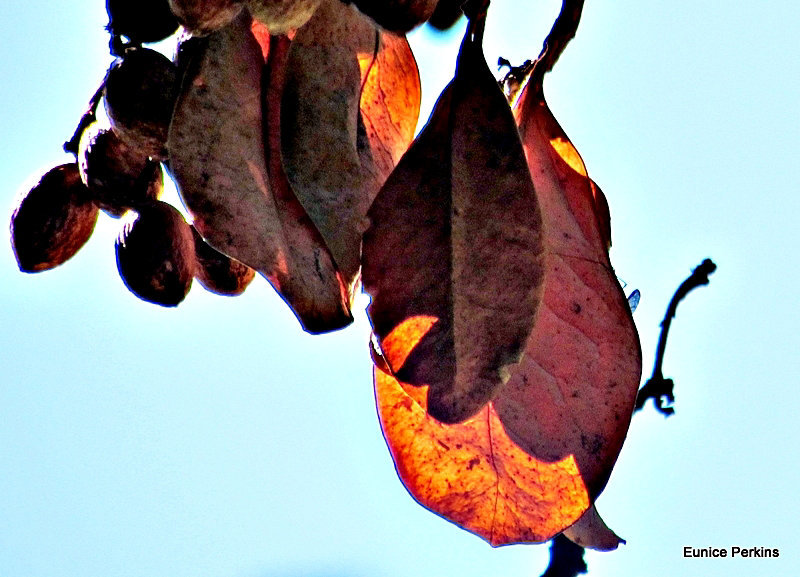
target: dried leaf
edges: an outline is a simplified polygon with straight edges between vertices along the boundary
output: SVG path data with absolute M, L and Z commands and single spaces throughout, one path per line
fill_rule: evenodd
M 282 100 L 281 119 L 281 138 L 284 167 L 291 187 L 321 233 L 351 291 L 360 271 L 360 249 L 365 217 L 371 199 L 364 187 L 357 145 L 357 134 L 361 81 L 359 59 L 372 58 L 376 52 L 378 33 L 375 25 L 353 7 L 338 0 L 323 0 L 310 20 L 298 30 L 290 45 Z
M 193 215 L 196 228 L 214 248 L 254 268 L 266 277 L 292 308 L 306 330 L 315 333 L 341 328 L 352 321 L 342 279 L 322 238 L 296 198 L 286 193 L 277 196 L 269 181 L 263 141 L 261 83 L 264 63 L 261 47 L 251 31 L 250 18 L 245 11 L 229 26 L 209 36 L 189 63 L 170 129 L 169 139 L 170 167 L 185 203 Z
M 367 194 L 371 202 L 413 140 L 420 110 L 421 92 L 419 73 L 416 61 L 405 37 L 383 32 L 380 36 L 379 48 L 376 55 L 361 58 L 359 62 L 362 80 L 357 147 Z
M 459 424 L 450 425 L 439 422 L 426 413 L 425 387 L 415 387 L 399 383 L 396 379 L 376 368 L 374 372 L 376 398 L 383 432 L 403 484 L 420 504 L 497 546 L 512 543 L 545 541 L 576 521 L 589 505 L 589 498 L 574 459 L 569 456 L 554 462 L 539 460 L 522 451 L 505 433 L 493 404 L 489 403 L 476 415 Z
M 609 219 L 604 197 L 588 177 L 583 161 L 544 103 L 540 83 L 528 83 L 518 101 L 517 117 L 527 162 L 527 177 L 532 179 L 541 212 L 542 245 L 535 276 L 543 283 L 542 299 L 520 363 L 510 367 L 511 379 L 498 386 L 492 400 L 476 415 L 457 425 L 435 421 L 431 393 L 441 372 L 452 369 L 459 352 L 447 339 L 460 328 L 446 315 L 460 303 L 449 298 L 451 262 L 449 219 L 453 198 L 436 196 L 437 187 L 449 185 L 448 175 L 432 168 L 450 162 L 453 174 L 457 172 L 456 135 L 450 141 L 445 134 L 456 114 L 457 83 L 444 92 L 429 124 L 389 178 L 369 214 L 376 217 L 365 238 L 365 287 L 374 289 L 370 312 L 381 350 L 376 350 L 375 392 L 384 434 L 403 482 L 418 502 L 495 544 L 546 540 L 563 531 L 593 547 L 610 548 L 619 541 L 590 507 L 606 483 L 627 431 L 641 371 L 639 342 L 626 300 L 608 261 Z M 385 247 L 371 246 L 379 232 L 395 241 Z M 471 363 L 482 362 L 493 353 L 491 347 L 482 356 L 474 349 Z M 487 287 L 487 293 L 502 295 L 507 288 L 499 284 Z M 431 263 L 444 263 L 436 272 L 423 268 Z M 474 182 L 493 182 L 473 174 Z M 552 67 L 555 53 L 543 62 Z M 431 385 L 427 391 L 410 385 Z M 488 211 L 486 221 L 499 217 Z M 577 23 L 574 9 L 567 14 Z
M 531 456 L 548 461 L 556 461 L 573 456 L 593 500 L 604 488 L 626 435 L 641 374 L 641 354 L 638 337 L 625 296 L 610 265 L 605 234 L 601 226 L 591 184 L 580 156 L 547 107 L 540 87 L 529 82 L 517 102 L 516 113 L 531 174 L 542 211 L 544 238 L 544 294 L 535 325 L 526 345 L 523 359 L 495 399 L 495 406 L 508 435 Z
M 605 523 L 598 513 L 594 504 L 580 517 L 576 523 L 564 530 L 562 533 L 574 543 L 582 547 L 602 551 L 610 551 L 616 549 L 620 543 L 626 542 L 615 534 Z
M 518 361 L 535 316 L 540 294 L 541 257 L 540 214 L 514 121 L 504 97 L 482 56 L 480 31 L 469 30 L 462 45 L 455 78 L 441 96 L 428 123 L 385 184 L 369 211 L 371 224 L 363 240 L 363 284 L 372 297 L 369 313 L 378 342 L 392 371 L 402 382 L 428 386 L 428 412 L 443 422 L 459 422 L 477 413 L 494 395 L 497 388 L 508 376 L 509 367 Z M 396 328 L 420 316 L 437 320 L 413 350 L 397 340 Z

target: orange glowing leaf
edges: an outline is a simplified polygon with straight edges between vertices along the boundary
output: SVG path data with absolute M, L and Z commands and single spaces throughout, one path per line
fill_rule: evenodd
M 447 425 L 431 417 L 425 410 L 425 388 L 401 384 L 396 379 L 376 368 L 374 372 L 376 400 L 383 432 L 403 484 L 420 504 L 481 537 L 494 546 L 513 543 L 545 541 L 575 522 L 589 506 L 589 497 L 574 458 L 568 455 L 556 461 L 539 460 L 522 451 L 506 434 L 491 401 L 478 413 L 461 423 Z
M 453 348 L 453 335 L 466 326 L 473 329 L 463 334 L 502 334 L 495 324 L 474 322 L 492 308 L 476 297 L 474 301 L 485 306 L 469 308 L 448 292 L 458 260 L 468 243 L 448 234 L 459 209 L 456 183 L 470 177 L 488 190 L 496 175 L 470 173 L 457 147 L 470 141 L 456 128 L 481 120 L 458 115 L 458 77 L 442 95 L 427 126 L 390 177 L 369 213 L 374 223 L 365 238 L 365 285 L 374 298 L 369 312 L 380 344 L 390 342 L 375 372 L 375 392 L 384 434 L 402 481 L 420 503 L 495 544 L 545 540 L 560 532 L 592 548 L 611 549 L 620 541 L 598 516 L 592 504 L 605 486 L 626 435 L 640 379 L 642 354 L 630 310 L 609 261 L 610 221 L 604 195 L 589 177 L 582 159 L 547 107 L 540 82 L 559 54 L 546 50 L 517 101 L 515 113 L 526 161 L 525 176 L 505 167 L 519 181 L 532 180 L 541 242 L 525 244 L 530 268 L 517 274 L 535 277 L 536 314 L 524 321 L 530 323 L 521 362 L 507 364 L 511 377 L 496 386 L 487 404 L 458 424 L 443 423 L 434 409 L 435 389 L 454 366 L 495 367 L 485 362 L 504 350 L 490 347 Z M 561 49 L 573 34 L 581 10 L 567 3 L 546 44 Z M 499 300 L 515 295 L 518 287 L 490 280 L 504 279 L 502 271 L 471 271 L 490 297 Z M 485 267 L 516 253 L 499 244 L 482 259 Z M 520 210 L 507 207 L 506 213 L 485 211 L 483 219 L 501 221 L 516 217 Z M 486 372 L 455 372 L 478 381 Z M 487 105 L 473 107 L 489 117 Z M 435 169 L 448 164 L 451 174 Z M 462 45 L 458 70 L 466 56 Z M 453 190 L 453 196 L 442 195 L 440 189 Z M 380 234 L 388 246 L 377 245 Z
M 410 318 L 424 316 L 438 320 L 412 351 L 382 351 L 393 375 L 405 383 L 428 386 L 427 411 L 442 422 L 459 422 L 479 412 L 492 397 L 519 358 L 535 317 L 541 294 L 541 216 L 513 116 L 482 54 L 482 20 L 467 30 L 459 55 L 455 77 L 442 94 L 429 121 L 378 194 L 369 211 L 370 225 L 363 239 L 363 283 L 372 300 L 368 311 L 380 348 L 391 333 Z
M 365 184 L 370 204 L 413 140 L 420 110 L 421 90 L 417 64 L 406 38 L 381 31 L 378 52 L 359 58 L 362 83 L 357 144 L 363 177 L 367 180 Z
M 174 112 L 169 134 L 170 168 L 184 202 L 194 218 L 194 224 L 206 241 L 217 250 L 242 262 L 264 275 L 291 307 L 306 330 L 314 333 L 341 328 L 352 321 L 341 277 L 322 238 L 295 197 L 275 193 L 268 175 L 262 129 L 262 88 L 263 50 L 253 33 L 248 12 L 244 10 L 231 24 L 198 41 L 195 53 L 190 47 L 181 93 Z

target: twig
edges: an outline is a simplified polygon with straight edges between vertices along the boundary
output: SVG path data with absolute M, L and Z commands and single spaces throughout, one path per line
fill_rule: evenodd
M 562 0 L 562 8 L 550 32 L 545 40 L 539 56 L 533 64 L 533 69 L 530 80 L 536 88 L 541 88 L 544 75 L 551 70 L 556 62 L 576 33 L 581 17 L 584 0 Z
M 667 308 L 666 314 L 661 324 L 661 332 L 652 376 L 639 391 L 636 399 L 635 410 L 641 410 L 648 399 L 652 398 L 657 410 L 666 416 L 674 414 L 674 408 L 670 406 L 674 401 L 674 383 L 672 379 L 665 379 L 662 370 L 668 332 L 672 320 L 675 316 L 678 303 L 692 290 L 696 287 L 709 284 L 708 276 L 716 270 L 716 265 L 709 259 L 705 259 L 678 288 L 672 298 Z
M 588 568 L 584 560 L 584 548 L 574 543 L 561 533 L 552 539 L 550 549 L 550 563 L 541 577 L 575 577 L 588 572 Z
M 96 113 L 99 103 L 103 96 L 106 82 L 106 77 L 88 102 L 87 109 L 82 116 L 72 138 L 64 143 L 63 148 L 65 152 L 74 154 L 77 158 L 78 153 L 79 143 L 82 135 L 86 128 L 96 120 Z

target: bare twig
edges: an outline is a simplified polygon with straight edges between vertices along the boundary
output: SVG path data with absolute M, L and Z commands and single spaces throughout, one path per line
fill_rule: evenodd
M 72 138 L 64 143 L 63 148 L 65 152 L 74 154 L 77 158 L 80 139 L 86 128 L 96 120 L 96 113 L 100 100 L 102 99 L 105 87 L 106 80 L 104 77 L 103 81 L 89 101 L 87 109 L 82 116 Z
M 697 287 L 708 284 L 709 280 L 708 276 L 716 270 L 716 265 L 709 259 L 705 259 L 678 288 L 672 298 L 667 308 L 666 314 L 661 324 L 661 332 L 652 376 L 639 391 L 636 401 L 635 410 L 641 410 L 648 399 L 652 398 L 658 411 L 667 416 L 674 414 L 674 408 L 670 406 L 674 401 L 674 382 L 670 379 L 665 379 L 662 370 L 668 332 L 672 320 L 675 316 L 678 303 L 692 290 Z
M 584 560 L 584 548 L 574 543 L 561 533 L 552 539 L 550 549 L 550 563 L 541 577 L 575 577 L 588 572 L 587 566 Z
M 545 40 L 539 56 L 533 64 L 533 70 L 530 81 L 537 88 L 541 88 L 544 75 L 551 70 L 556 62 L 576 33 L 581 17 L 584 0 L 562 0 L 562 8 L 550 32 Z

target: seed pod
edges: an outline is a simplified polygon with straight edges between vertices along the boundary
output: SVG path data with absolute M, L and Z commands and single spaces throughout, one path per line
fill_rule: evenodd
M 127 37 L 134 43 L 158 42 L 175 33 L 179 25 L 177 20 L 171 11 L 167 0 L 106 0 L 106 7 L 109 18 L 108 30 L 115 35 L 123 35 Z
M 254 19 L 259 21 L 266 25 L 272 35 L 279 35 L 302 26 L 310 19 L 322 0 L 247 0 L 247 6 Z
M 151 160 L 140 151 L 127 146 L 113 131 L 95 124 L 86 129 L 80 141 L 78 157 L 81 179 L 89 189 L 92 198 L 98 206 L 114 217 L 120 217 L 128 210 L 156 200 L 161 194 L 163 187 L 163 175 L 159 163 Z
M 208 291 L 227 296 L 235 296 L 243 293 L 255 276 L 255 270 L 240 262 L 218 251 L 205 242 L 197 230 L 192 226 L 197 266 L 195 272 L 195 277 Z
M 93 231 L 97 220 L 98 208 L 90 199 L 89 192 L 81 180 L 77 163 L 59 165 L 46 173 L 37 184 L 20 201 L 11 218 L 11 237 L 12 245 L 20 270 L 24 272 L 37 272 L 51 269 L 61 264 L 76 254 L 81 247 L 87 242 Z
M 464 15 L 460 5 L 464 4 L 463 0 L 439 0 L 435 9 L 427 22 L 435 29 L 441 31 L 447 30 L 453 27 L 458 20 Z
M 398 33 L 405 33 L 427 21 L 432 15 L 437 4 L 437 0 L 354 0 L 354 3 L 359 10 L 371 18 L 380 26 L 387 30 Z
M 138 216 L 131 226 L 126 227 L 116 244 L 116 257 L 119 274 L 129 290 L 143 300 L 164 306 L 177 306 L 185 297 L 191 288 L 195 267 L 194 241 L 190 227 L 180 213 L 168 203 L 158 201 L 138 208 Z
M 114 62 L 106 78 L 104 94 L 105 108 L 115 134 L 131 148 L 155 159 L 162 160 L 166 158 L 166 142 L 170 121 L 177 96 L 177 68 L 170 60 L 157 51 L 145 48 L 132 48 Z
M 186 30 L 197 36 L 203 36 L 220 29 L 229 24 L 241 11 L 244 5 L 243 0 L 169 0 L 169 5 L 172 11 Z

